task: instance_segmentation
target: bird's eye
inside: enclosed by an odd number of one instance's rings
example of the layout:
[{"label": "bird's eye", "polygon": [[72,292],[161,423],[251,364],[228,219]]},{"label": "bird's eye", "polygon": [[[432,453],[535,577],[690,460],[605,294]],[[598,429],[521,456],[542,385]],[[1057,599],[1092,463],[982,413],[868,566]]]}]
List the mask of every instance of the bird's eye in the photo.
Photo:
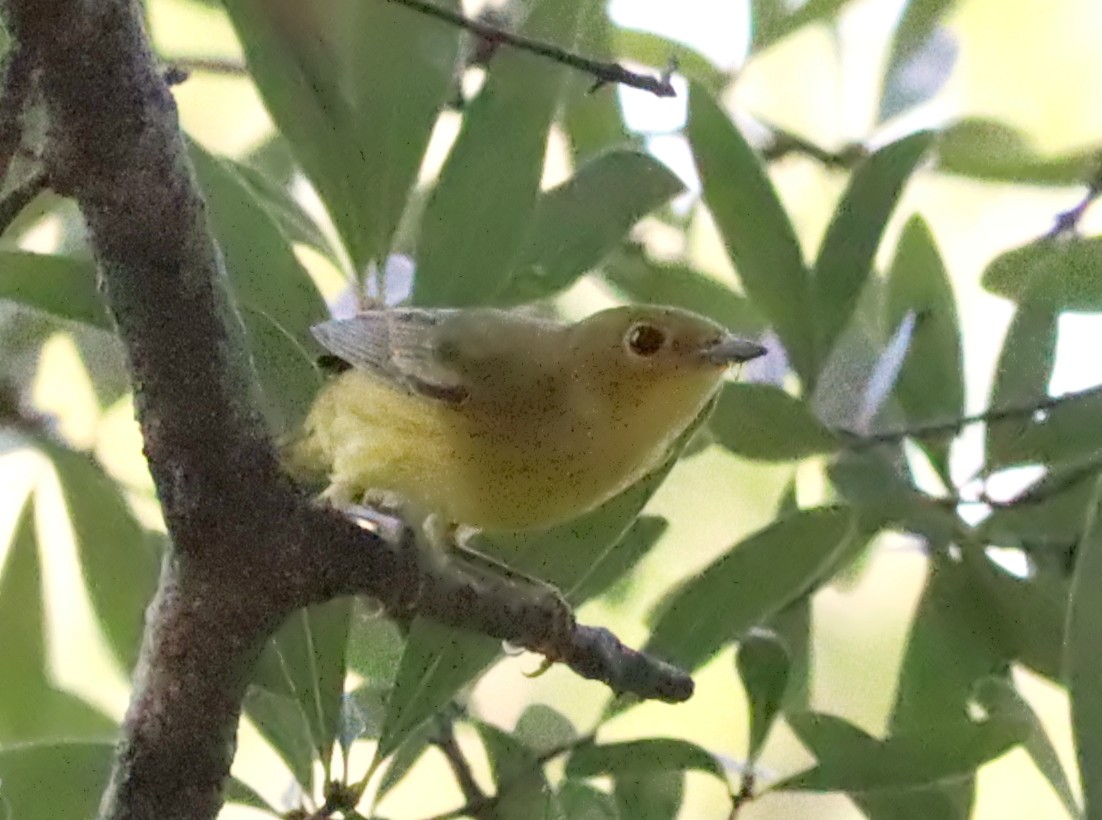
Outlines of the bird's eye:
[{"label": "bird's eye", "polygon": [[652,356],[661,350],[666,341],[666,333],[661,329],[649,324],[642,323],[634,326],[629,330],[625,339],[627,346],[632,353],[644,357]]}]

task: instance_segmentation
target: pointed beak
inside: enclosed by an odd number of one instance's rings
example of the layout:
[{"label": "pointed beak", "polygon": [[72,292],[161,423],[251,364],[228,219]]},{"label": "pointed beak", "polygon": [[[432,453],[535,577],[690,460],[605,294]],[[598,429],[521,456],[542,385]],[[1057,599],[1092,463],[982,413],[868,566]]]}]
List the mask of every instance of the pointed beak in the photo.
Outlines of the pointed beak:
[{"label": "pointed beak", "polygon": [[762,356],[768,352],[766,348],[754,342],[728,335],[712,345],[704,351],[705,358],[710,362],[717,365],[729,365],[747,362]]}]

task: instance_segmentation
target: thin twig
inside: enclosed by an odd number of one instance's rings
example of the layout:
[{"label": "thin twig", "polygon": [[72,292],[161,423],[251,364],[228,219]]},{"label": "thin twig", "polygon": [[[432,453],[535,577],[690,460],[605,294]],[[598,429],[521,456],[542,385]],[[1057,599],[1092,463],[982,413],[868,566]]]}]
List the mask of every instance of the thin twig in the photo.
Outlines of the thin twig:
[{"label": "thin twig", "polygon": [[479,786],[474,777],[470,766],[459,745],[454,732],[454,725],[450,719],[440,720],[436,734],[431,741],[433,745],[437,747],[445,757],[453,773],[467,804],[481,804],[488,798]]},{"label": "thin twig", "polygon": [[748,769],[742,776],[739,791],[732,796],[731,809],[727,820],[736,820],[742,808],[746,805],[753,801],[756,797],[755,791],[756,781],[755,773],[752,769]]},{"label": "thin twig", "polygon": [[164,62],[169,66],[185,73],[200,72],[221,75],[243,77],[248,75],[248,69],[244,63],[231,59],[212,57],[177,57],[175,58],[165,58]]},{"label": "thin twig", "polygon": [[1026,418],[1055,409],[1063,405],[1102,394],[1102,386],[1096,386],[1085,390],[1042,399],[1032,404],[990,409],[980,413],[954,419],[944,422],[873,434],[863,434],[840,428],[835,431],[844,438],[849,449],[858,451],[880,445],[897,443],[909,438],[918,439],[936,438],[945,435],[959,433],[963,428],[972,424],[987,423]]},{"label": "thin twig", "polygon": [[474,20],[460,13],[442,8],[424,0],[387,0],[471,32],[489,43],[505,45],[542,56],[591,75],[595,81],[591,91],[605,85],[616,84],[636,88],[653,94],[659,97],[672,97],[676,94],[667,73],[657,77],[630,71],[618,63],[593,60],[566,50],[559,46],[506,31],[484,22]]},{"label": "thin twig", "polygon": [[1046,234],[1046,238],[1051,239],[1074,234],[1078,231],[1079,223],[1087,210],[1102,194],[1102,169],[1101,167],[1087,183],[1087,190],[1080,202],[1072,208],[1058,214],[1050,231]]},{"label": "thin twig", "polygon": [[844,169],[852,168],[867,156],[869,152],[867,148],[859,143],[851,143],[836,151],[830,151],[796,134],[772,125],[766,125],[772,133],[771,139],[761,150],[762,157],[768,162],[782,159],[791,154],[799,154],[816,160],[826,167]]}]

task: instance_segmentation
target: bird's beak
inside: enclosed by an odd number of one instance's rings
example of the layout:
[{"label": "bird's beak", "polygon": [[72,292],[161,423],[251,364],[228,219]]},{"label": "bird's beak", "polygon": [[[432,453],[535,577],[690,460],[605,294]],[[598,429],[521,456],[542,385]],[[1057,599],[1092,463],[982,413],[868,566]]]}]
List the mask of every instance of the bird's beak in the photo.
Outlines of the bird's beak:
[{"label": "bird's beak", "polygon": [[728,335],[705,350],[705,357],[709,362],[719,365],[729,365],[747,362],[760,357],[768,353],[766,348],[754,342]]}]

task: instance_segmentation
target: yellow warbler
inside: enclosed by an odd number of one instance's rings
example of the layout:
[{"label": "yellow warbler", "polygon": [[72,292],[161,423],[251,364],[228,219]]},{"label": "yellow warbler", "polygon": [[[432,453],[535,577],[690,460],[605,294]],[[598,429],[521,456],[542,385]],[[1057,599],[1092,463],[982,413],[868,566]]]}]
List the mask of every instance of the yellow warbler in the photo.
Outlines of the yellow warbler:
[{"label": "yellow warbler", "polygon": [[329,352],[350,366],[322,387],[290,456],[293,466],[329,477],[325,496],[336,504],[353,504],[378,491],[400,498],[407,512],[492,532],[547,528],[595,508],[661,465],[678,436],[706,409],[730,364],[747,361],[766,352],[757,344],[736,338],[707,318],[671,307],[627,306],[606,310],[574,324],[554,323],[514,311],[487,309],[380,309],[314,326],[313,334]]}]

